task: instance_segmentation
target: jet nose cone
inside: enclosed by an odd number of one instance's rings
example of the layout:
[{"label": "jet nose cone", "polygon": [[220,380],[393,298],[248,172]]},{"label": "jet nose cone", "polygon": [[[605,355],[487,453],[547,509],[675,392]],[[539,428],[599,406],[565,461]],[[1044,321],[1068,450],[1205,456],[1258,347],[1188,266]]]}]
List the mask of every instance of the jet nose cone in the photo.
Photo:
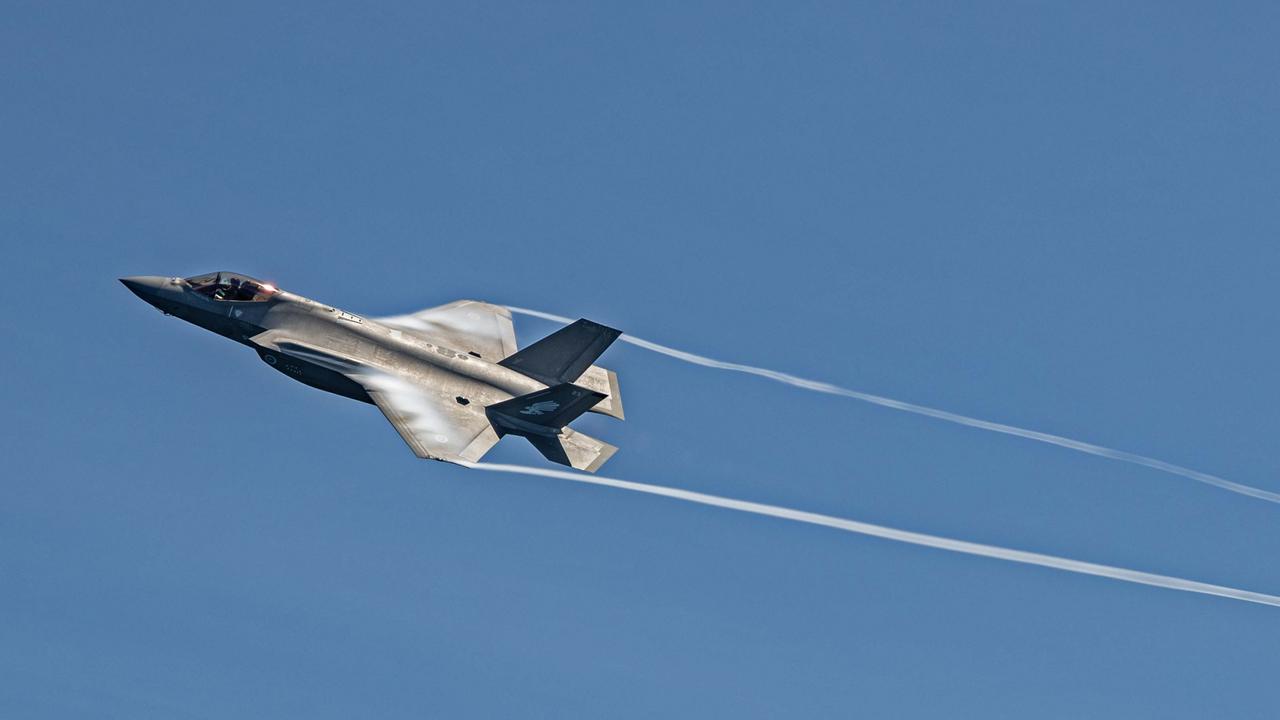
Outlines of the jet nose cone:
[{"label": "jet nose cone", "polygon": [[122,284],[138,297],[149,304],[167,313],[171,311],[171,307],[176,299],[170,290],[168,278],[153,276],[134,276],[119,279]]},{"label": "jet nose cone", "polygon": [[162,285],[164,279],[156,276],[133,276],[131,277],[119,278],[120,282],[133,293],[141,298],[146,299],[153,297]]}]

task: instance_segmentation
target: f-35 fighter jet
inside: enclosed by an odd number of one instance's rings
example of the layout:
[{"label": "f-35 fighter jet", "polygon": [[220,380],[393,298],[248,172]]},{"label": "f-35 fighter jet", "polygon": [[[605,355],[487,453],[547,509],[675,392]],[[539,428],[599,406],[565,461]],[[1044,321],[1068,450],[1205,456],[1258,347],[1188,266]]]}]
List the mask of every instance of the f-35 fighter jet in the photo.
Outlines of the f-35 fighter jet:
[{"label": "f-35 fighter jet", "polygon": [[548,460],[594,473],[617,449],[566,426],[587,410],[623,419],[616,374],[592,364],[621,333],[583,318],[522,350],[518,351],[510,313],[505,307],[465,299],[400,317],[366,318],[305,298],[242,274],[219,272],[189,278],[144,276],[120,279],[138,297],[166,313],[252,347],[269,366],[307,385],[377,406],[419,458],[465,463],[478,461],[505,434],[525,436]]}]

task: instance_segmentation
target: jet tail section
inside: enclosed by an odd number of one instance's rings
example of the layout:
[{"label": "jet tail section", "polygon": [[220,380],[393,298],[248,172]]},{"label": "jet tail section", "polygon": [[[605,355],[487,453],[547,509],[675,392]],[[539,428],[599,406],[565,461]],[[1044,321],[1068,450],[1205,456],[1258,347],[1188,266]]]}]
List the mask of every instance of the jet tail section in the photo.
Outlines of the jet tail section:
[{"label": "jet tail section", "polygon": [[485,412],[498,437],[509,434],[526,437],[548,460],[593,473],[617,450],[613,447],[564,427],[605,398],[605,394],[569,383],[563,383],[555,386],[486,407]]},{"label": "jet tail section", "polygon": [[499,364],[549,385],[575,382],[609,346],[621,335],[620,331],[585,319],[581,319],[567,326],[502,360]]}]

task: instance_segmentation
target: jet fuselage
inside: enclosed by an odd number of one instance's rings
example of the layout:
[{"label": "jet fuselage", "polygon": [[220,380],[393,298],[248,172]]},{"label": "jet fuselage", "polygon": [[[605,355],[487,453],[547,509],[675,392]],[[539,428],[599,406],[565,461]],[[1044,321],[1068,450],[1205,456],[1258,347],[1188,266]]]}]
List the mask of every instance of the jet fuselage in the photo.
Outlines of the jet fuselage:
[{"label": "jet fuselage", "polygon": [[[216,299],[197,292],[185,279],[141,276],[120,279],[132,292],[161,311],[253,348],[269,366],[294,379],[315,388],[368,403],[373,403],[363,387],[338,370],[348,361],[383,368],[409,378],[426,378],[433,367],[480,382],[480,397],[461,398],[458,403],[489,405],[545,388],[545,384],[496,363],[502,358],[489,358],[443,346],[410,333],[274,287],[266,299],[252,300]],[[290,352],[282,352],[274,335],[287,335]]]}]

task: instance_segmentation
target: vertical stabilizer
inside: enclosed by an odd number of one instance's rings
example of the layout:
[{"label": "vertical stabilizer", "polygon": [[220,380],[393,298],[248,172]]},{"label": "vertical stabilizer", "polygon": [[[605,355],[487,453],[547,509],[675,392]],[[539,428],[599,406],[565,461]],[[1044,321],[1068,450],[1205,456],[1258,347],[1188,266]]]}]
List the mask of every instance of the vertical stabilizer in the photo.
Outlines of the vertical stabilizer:
[{"label": "vertical stabilizer", "polygon": [[622,333],[617,330],[585,319],[581,319],[498,362],[503,366],[549,385],[575,382]]}]

